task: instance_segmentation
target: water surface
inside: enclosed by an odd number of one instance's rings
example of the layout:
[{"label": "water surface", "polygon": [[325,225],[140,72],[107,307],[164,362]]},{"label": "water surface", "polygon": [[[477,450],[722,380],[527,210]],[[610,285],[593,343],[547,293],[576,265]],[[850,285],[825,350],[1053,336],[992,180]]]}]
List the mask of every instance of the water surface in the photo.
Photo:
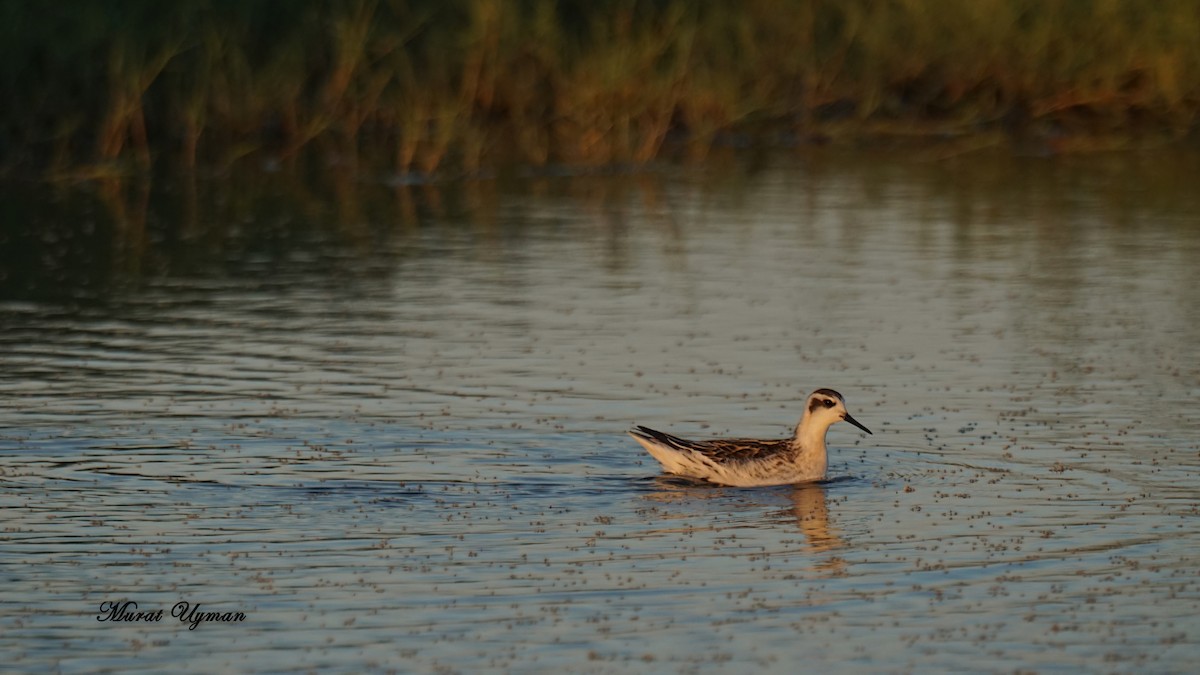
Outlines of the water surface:
[{"label": "water surface", "polygon": [[[818,154],[645,171],[503,176],[425,186],[332,170],[312,180],[284,174],[58,190],[8,190],[0,251],[0,574],[0,652],[23,671],[450,671],[710,672],[732,667],[770,671],[1187,671],[1200,657],[1200,264],[1196,158],[1135,155],[1077,159]],[[831,479],[817,485],[729,490],[668,478],[623,431],[636,422],[686,436],[786,436],[815,387],[835,387],[874,436],[840,424],[830,431]],[[100,603],[129,600],[166,615],[160,622],[99,622]],[[168,615],[180,600],[246,619],[189,626]]]}]

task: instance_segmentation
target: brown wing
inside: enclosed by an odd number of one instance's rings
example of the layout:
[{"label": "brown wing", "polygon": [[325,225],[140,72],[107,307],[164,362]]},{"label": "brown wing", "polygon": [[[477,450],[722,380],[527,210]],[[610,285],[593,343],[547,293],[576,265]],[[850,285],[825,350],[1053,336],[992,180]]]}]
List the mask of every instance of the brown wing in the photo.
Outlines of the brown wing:
[{"label": "brown wing", "polygon": [[791,439],[767,440],[739,439],[717,439],[701,441],[691,441],[642,426],[638,426],[631,430],[634,434],[672,448],[697,452],[721,463],[754,461],[791,452]]}]

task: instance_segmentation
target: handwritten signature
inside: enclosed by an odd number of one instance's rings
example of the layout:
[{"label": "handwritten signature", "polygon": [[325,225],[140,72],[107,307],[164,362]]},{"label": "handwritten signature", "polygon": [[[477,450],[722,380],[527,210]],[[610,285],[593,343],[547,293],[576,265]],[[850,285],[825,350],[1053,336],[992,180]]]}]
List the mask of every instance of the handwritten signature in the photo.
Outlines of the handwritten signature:
[{"label": "handwritten signature", "polygon": [[[202,611],[200,603],[192,604],[186,601],[179,601],[171,607],[169,615],[184,624],[188,624],[188,630],[194,630],[205,622],[238,623],[246,620],[246,614],[240,611],[217,612],[213,611]],[[140,610],[136,602],[128,600],[123,602],[105,601],[100,604],[99,613],[95,618],[100,622],[123,622],[134,623],[141,622],[152,623],[161,622],[164,617],[164,609],[150,611]]]}]

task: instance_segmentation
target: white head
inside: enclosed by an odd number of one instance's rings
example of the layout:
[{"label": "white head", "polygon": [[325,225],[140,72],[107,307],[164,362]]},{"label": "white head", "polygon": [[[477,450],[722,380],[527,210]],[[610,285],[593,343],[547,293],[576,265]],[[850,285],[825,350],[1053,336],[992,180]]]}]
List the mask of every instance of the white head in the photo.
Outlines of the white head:
[{"label": "white head", "polygon": [[869,434],[873,433],[856,420],[847,412],[842,395],[835,390],[822,388],[812,392],[808,398],[805,411],[797,431],[808,428],[822,436],[828,427],[839,421],[846,421]]}]

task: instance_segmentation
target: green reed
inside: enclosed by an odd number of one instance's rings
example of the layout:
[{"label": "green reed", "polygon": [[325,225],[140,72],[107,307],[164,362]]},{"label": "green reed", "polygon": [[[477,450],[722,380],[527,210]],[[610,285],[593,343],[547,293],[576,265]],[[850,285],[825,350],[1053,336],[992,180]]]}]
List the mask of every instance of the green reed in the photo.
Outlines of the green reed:
[{"label": "green reed", "polygon": [[1200,102],[1200,6],[1192,0],[773,0],[690,2],[686,0],[253,0],[249,2],[124,0],[58,3],[15,0],[0,4],[0,87],[9,103],[0,115],[0,163],[9,170],[47,170],[58,176],[145,170],[157,164],[221,167],[248,157],[286,162],[315,151],[350,166],[365,160],[398,172],[434,173],[451,166],[464,171],[495,162],[600,164],[650,161],[672,146],[701,157],[725,135],[783,131],[796,138],[902,134],[1031,136],[1083,148],[1094,139],[1175,138],[1194,130]]}]

